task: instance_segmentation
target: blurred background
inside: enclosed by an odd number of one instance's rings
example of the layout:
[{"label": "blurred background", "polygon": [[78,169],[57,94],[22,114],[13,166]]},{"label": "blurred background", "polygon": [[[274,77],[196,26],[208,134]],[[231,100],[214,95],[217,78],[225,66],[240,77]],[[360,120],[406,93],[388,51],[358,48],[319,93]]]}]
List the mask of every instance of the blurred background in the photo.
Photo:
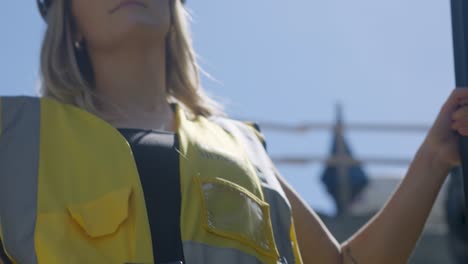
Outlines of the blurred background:
[{"label": "blurred background", "polygon": [[[265,0],[209,1],[187,0],[193,17],[194,42],[200,57],[201,66],[214,78],[203,77],[203,85],[216,98],[225,105],[228,113],[235,118],[257,122],[266,136],[269,152],[282,173],[314,209],[318,211],[333,233],[342,241],[355,231],[380,208],[405,174],[406,169],[441,106],[454,86],[450,8],[450,1],[418,0],[373,1],[369,0],[341,1],[337,0],[317,1],[303,0],[289,1]],[[45,25],[39,16],[34,1],[4,1],[0,18],[0,70],[2,78],[0,95],[35,95],[37,90],[39,51]],[[453,256],[467,250],[462,237],[458,237],[465,222],[459,206],[460,189],[456,182],[451,188],[447,183],[434,208],[422,238],[410,263],[458,263]]]}]

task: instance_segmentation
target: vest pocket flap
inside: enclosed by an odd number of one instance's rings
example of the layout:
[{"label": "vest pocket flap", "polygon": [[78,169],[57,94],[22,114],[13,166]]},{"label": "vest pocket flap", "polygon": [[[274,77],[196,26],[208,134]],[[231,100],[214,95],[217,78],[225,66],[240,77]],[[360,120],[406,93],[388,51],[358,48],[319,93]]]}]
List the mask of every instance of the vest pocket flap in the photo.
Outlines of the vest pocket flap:
[{"label": "vest pocket flap", "polygon": [[91,237],[100,237],[114,233],[123,222],[128,218],[129,208],[129,199],[132,192],[132,187],[127,187],[106,194],[94,200],[88,202],[77,204],[69,205],[68,210],[71,216],[86,232]]},{"label": "vest pocket flap", "polygon": [[244,188],[232,182],[219,178],[212,179],[200,178],[195,180],[198,182],[201,195],[204,214],[202,214],[204,226],[207,231],[226,238],[231,239],[252,247],[260,253],[274,257],[278,256],[277,250],[274,241],[269,213],[269,205]]}]

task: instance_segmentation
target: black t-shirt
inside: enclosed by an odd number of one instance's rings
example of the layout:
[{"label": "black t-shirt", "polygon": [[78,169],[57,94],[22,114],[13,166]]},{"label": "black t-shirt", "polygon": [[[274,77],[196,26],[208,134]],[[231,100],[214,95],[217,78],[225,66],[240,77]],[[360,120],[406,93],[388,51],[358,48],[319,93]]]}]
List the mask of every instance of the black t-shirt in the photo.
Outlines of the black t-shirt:
[{"label": "black t-shirt", "polygon": [[144,195],[151,232],[153,251],[156,263],[160,264],[165,263],[177,263],[184,260],[180,228],[181,198],[178,145],[178,138],[176,133],[166,132],[154,130],[132,129],[120,128],[119,131],[127,140],[131,146],[140,177]]}]

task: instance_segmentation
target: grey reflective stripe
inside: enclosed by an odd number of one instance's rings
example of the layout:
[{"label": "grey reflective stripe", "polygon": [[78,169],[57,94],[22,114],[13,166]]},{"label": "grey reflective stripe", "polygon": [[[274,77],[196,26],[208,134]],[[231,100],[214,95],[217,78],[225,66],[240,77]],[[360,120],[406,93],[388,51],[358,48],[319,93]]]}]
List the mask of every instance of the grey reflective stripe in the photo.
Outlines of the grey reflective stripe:
[{"label": "grey reflective stripe", "polygon": [[26,97],[1,97],[1,122],[2,132],[0,138],[0,220],[2,227],[4,244],[6,250],[16,263],[27,264],[37,264],[34,239],[37,208],[37,181],[39,158],[40,102],[38,98]]},{"label": "grey reflective stripe", "polygon": [[263,263],[253,256],[244,253],[236,249],[215,247],[204,244],[191,241],[184,241],[183,244],[184,255],[186,264],[250,264],[261,264]]},{"label": "grey reflective stripe", "polygon": [[292,264],[296,263],[292,246],[290,238],[291,222],[291,213],[284,213],[287,212],[291,212],[290,206],[286,203],[284,199],[276,190],[272,189],[267,185],[263,183],[263,189],[265,197],[267,202],[270,206],[270,217],[273,229],[274,236],[276,245],[279,253],[282,258],[286,259],[288,264]]},{"label": "grey reflective stripe", "polygon": [[291,207],[287,198],[276,176],[273,166],[263,145],[252,130],[246,124],[239,121],[216,117],[211,119],[237,138],[244,146],[250,161],[254,166],[258,175],[262,182],[262,187],[266,202],[270,205],[270,218],[272,225],[274,238],[280,257],[284,263],[292,264],[296,263],[290,238],[291,218]]}]

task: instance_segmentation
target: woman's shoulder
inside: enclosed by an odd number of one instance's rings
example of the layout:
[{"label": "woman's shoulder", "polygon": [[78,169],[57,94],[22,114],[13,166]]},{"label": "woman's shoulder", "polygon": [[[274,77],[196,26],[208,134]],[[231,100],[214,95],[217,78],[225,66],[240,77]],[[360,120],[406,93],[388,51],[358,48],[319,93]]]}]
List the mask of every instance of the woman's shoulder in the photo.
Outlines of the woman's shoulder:
[{"label": "woman's shoulder", "polygon": [[256,139],[260,141],[264,148],[266,149],[266,142],[264,134],[262,132],[259,124],[255,122],[237,119],[226,116],[213,116],[208,119],[216,123],[228,132],[235,135],[241,136],[247,138],[247,140],[251,141]]},{"label": "woman's shoulder", "polygon": [[8,108],[9,109],[14,109],[12,108],[18,109],[35,106],[39,107],[43,104],[49,105],[53,105],[63,107],[67,107],[78,108],[78,107],[65,103],[59,101],[53,98],[41,96],[21,95],[0,95],[0,110]]},{"label": "woman's shoulder", "polygon": [[40,97],[23,95],[0,95],[0,103],[3,103],[3,105],[7,105],[11,106],[15,105],[22,106],[32,103],[41,101],[40,100]]},{"label": "woman's shoulder", "polygon": [[5,131],[12,125],[20,126],[29,128],[31,124],[36,123],[37,120],[39,120],[40,106],[40,102],[38,97],[18,95],[18,96],[9,96],[0,96],[0,136]]}]

